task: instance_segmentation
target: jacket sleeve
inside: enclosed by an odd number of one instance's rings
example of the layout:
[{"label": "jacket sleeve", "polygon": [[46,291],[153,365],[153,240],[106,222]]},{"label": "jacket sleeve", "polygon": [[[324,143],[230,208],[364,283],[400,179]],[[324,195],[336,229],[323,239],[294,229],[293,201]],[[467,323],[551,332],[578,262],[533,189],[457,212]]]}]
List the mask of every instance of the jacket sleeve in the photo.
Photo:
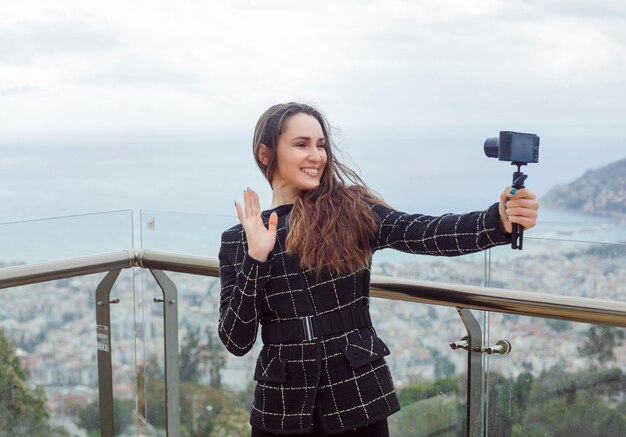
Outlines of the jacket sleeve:
[{"label": "jacket sleeve", "polygon": [[510,234],[506,234],[501,228],[499,217],[498,204],[496,203],[484,211],[478,211],[460,215],[452,214],[446,214],[437,217],[418,214],[409,214],[395,210],[380,204],[373,205],[372,209],[380,220],[379,230],[372,244],[373,251],[390,247],[404,252],[442,256],[457,256],[482,250],[510,242]]},{"label": "jacket sleeve", "polygon": [[[220,314],[218,328],[219,337],[228,351],[237,356],[241,356],[247,353],[252,347],[255,341],[258,329],[260,305],[264,287],[270,276],[270,263],[258,261],[248,255],[246,245],[243,240],[243,230],[230,230],[223,233],[219,255],[221,292],[220,301]],[[231,237],[238,234],[242,236],[236,239]]]}]

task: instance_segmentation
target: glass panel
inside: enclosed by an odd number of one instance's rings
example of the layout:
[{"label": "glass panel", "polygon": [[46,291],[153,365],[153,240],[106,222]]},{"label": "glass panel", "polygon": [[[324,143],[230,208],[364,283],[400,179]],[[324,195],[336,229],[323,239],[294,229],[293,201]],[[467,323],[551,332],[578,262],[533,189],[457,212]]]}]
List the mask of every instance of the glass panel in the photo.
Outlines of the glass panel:
[{"label": "glass panel", "polygon": [[[220,286],[217,278],[166,272],[177,286],[179,307],[179,362],[181,421],[181,436],[204,436],[211,435],[239,437],[250,436],[249,408],[252,398],[254,365],[262,344],[259,336],[252,351],[242,357],[235,357],[225,349],[217,335],[217,326],[219,315]],[[155,303],[153,298],[162,295],[160,288],[148,271],[144,271],[143,327],[144,343],[143,377],[145,389],[145,416],[149,425],[145,427],[147,435],[162,435],[165,428],[165,411],[163,321],[162,303]]]},{"label": "glass panel", "polygon": [[[252,377],[257,355],[262,345],[259,338],[253,350],[243,357],[235,357],[226,350],[217,335],[217,326],[219,315],[220,286],[217,278],[166,272],[176,285],[178,291],[180,372],[181,435],[188,436],[222,435],[227,436],[250,436],[249,407],[252,399],[253,381]],[[214,258],[218,256],[222,232],[238,223],[235,216],[222,216],[141,210],[141,247],[145,249]],[[143,320],[143,367],[145,391],[145,414],[148,424],[146,431],[147,435],[160,435],[165,429],[164,352],[163,303],[154,303],[154,297],[162,296],[162,292],[149,271],[143,271],[141,308]]]},{"label": "glass panel", "polygon": [[0,265],[28,264],[104,253],[129,249],[133,248],[133,216],[131,210],[107,212],[0,224]]},{"label": "glass panel", "polygon": [[[623,375],[626,356],[624,329],[590,325],[553,319],[536,318],[507,314],[490,313],[487,333],[488,343],[493,345],[500,339],[506,339],[512,343],[512,352],[505,356],[493,355],[487,359],[488,429],[490,435],[534,436],[545,435],[626,435],[626,408]],[[495,287],[620,301],[626,290],[626,272],[623,268],[626,256],[626,245],[533,238],[525,238],[523,253],[506,247],[491,249],[490,284]]]},{"label": "glass panel", "polygon": [[[0,333],[9,343],[0,341],[0,430],[0,435],[66,436],[99,434],[97,342],[95,311],[95,290],[105,273],[85,276],[1,290],[2,305],[0,309]],[[111,320],[110,339],[113,379],[113,388],[116,435],[136,435],[136,421],[137,385],[135,373],[134,285],[132,270],[121,271],[111,293],[111,299],[120,298],[120,303],[110,306]]]},{"label": "glass panel", "polygon": [[619,300],[626,290],[626,271],[623,267],[626,254],[626,244],[615,244],[559,240],[525,238],[523,252],[515,251],[506,245],[491,249],[490,278],[490,285],[494,287],[533,291],[571,296],[590,297],[612,300]]},{"label": "glass panel", "polygon": [[394,381],[394,385],[402,408],[388,419],[391,437],[420,436],[436,435],[441,436],[460,436],[465,434],[467,355],[463,350],[454,351],[449,347],[449,343],[459,340],[466,332],[455,308],[404,302],[378,298],[373,298],[371,304],[371,315],[378,336],[384,340],[391,352],[386,358]]},{"label": "glass panel", "polygon": [[577,323],[560,320],[528,317],[498,313],[490,315],[490,328],[493,339],[504,338],[512,342],[512,350],[509,355],[491,356],[488,375],[488,414],[487,435],[510,436],[611,436],[626,435],[626,383],[624,377],[626,358],[626,329]]},{"label": "glass panel", "polygon": [[[391,353],[387,358],[402,407],[400,411],[389,418],[391,436],[464,436],[466,431],[467,366],[467,352],[462,349],[452,350],[448,344],[461,340],[467,332],[455,308],[372,298],[371,311],[374,324],[379,334],[389,345]],[[408,254],[388,249],[376,253],[373,258],[372,274],[411,279],[473,285],[485,285],[488,252],[480,252],[459,257],[439,257]],[[473,311],[474,316],[483,330],[485,329],[485,312]],[[479,383],[474,389],[483,391]],[[480,402],[475,408],[481,408]]]},{"label": "glass panel", "polygon": [[385,249],[374,253],[373,258],[372,274],[402,278],[465,284],[470,285],[485,285],[486,273],[485,269],[486,261],[486,252],[480,252],[469,254],[459,257],[447,257],[410,254],[391,249]]},{"label": "glass panel", "polygon": [[217,258],[220,245],[222,232],[238,223],[236,216],[225,216],[142,210],[140,214],[141,228],[141,248],[158,251]]}]

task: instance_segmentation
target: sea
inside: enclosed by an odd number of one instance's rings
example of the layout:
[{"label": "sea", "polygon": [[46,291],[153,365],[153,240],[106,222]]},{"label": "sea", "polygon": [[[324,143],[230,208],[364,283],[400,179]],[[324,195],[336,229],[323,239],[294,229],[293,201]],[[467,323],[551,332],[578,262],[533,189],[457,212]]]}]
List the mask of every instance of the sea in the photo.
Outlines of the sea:
[{"label": "sea", "polygon": [[[223,132],[210,136],[151,137],[133,136],[67,139],[62,141],[0,142],[0,263],[32,263],[135,248],[169,251],[204,256],[217,256],[221,231],[237,223],[233,202],[242,200],[242,190],[249,186],[259,193],[263,209],[271,205],[271,189],[253,161],[249,137],[242,132]],[[451,212],[458,213],[483,209],[496,201],[501,190],[510,183],[513,167],[506,163],[486,158],[482,151],[482,142],[476,139],[471,147],[456,147],[454,137],[445,142],[433,135],[422,138],[405,134],[389,145],[387,135],[344,136],[340,140],[341,160],[357,171],[367,184],[393,206],[402,211],[435,215]],[[538,226],[526,233],[527,238],[593,242],[611,244],[626,242],[625,219],[541,208]],[[526,185],[540,197],[555,185],[568,183],[602,160],[595,155],[583,155],[569,165],[557,164],[549,149],[541,161],[522,168],[528,176]],[[434,147],[419,146],[420,142],[438,145]],[[613,150],[616,160],[621,155]]]}]

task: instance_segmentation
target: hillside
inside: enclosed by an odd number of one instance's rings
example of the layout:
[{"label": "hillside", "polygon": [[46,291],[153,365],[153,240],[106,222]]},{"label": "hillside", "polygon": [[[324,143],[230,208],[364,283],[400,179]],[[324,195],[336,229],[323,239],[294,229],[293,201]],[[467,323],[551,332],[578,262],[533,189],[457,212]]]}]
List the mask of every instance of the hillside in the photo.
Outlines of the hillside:
[{"label": "hillside", "polygon": [[600,168],[588,171],[583,175],[569,184],[556,186],[540,199],[543,205],[548,207],[582,212],[620,217],[626,217],[626,158]]}]

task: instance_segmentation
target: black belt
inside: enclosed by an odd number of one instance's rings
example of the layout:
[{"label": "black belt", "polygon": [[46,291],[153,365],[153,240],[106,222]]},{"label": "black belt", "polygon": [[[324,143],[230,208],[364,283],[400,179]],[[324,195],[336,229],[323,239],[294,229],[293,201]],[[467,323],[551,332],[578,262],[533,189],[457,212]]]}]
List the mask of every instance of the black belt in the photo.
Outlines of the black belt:
[{"label": "black belt", "polygon": [[372,325],[368,306],[360,306],[362,307],[334,311],[317,316],[308,316],[294,320],[275,322],[269,322],[262,325],[262,337],[264,344],[296,342],[305,340],[309,341],[316,338],[348,331],[354,329]]}]

